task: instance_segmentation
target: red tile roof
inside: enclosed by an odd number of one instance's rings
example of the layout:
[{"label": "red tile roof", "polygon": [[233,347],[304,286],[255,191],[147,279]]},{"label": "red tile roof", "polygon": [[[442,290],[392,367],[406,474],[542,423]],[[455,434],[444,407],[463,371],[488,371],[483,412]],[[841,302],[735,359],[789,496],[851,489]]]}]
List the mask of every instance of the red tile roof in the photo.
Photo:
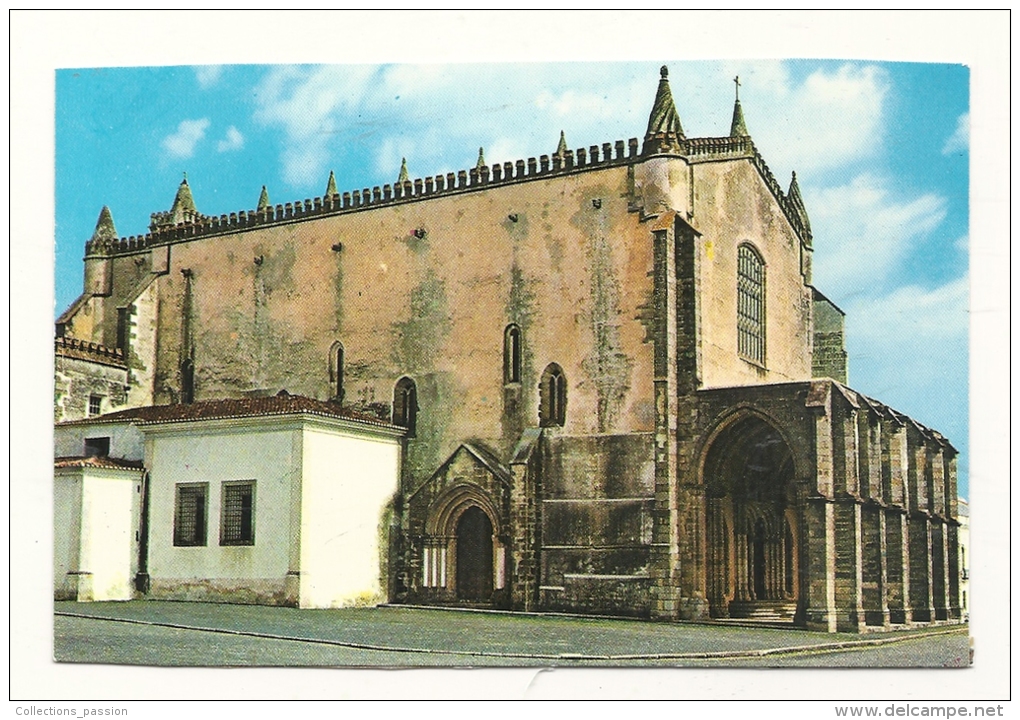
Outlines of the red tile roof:
[{"label": "red tile roof", "polygon": [[373,416],[356,412],[337,403],[321,401],[298,395],[276,395],[276,396],[204,401],[194,403],[137,407],[109,413],[93,418],[66,423],[118,422],[161,423],[227,418],[305,414],[329,417],[382,427],[396,427]]},{"label": "red tile roof", "polygon": [[93,457],[60,457],[55,459],[54,464],[54,468],[91,468],[114,469],[142,469],[143,465],[142,461],[138,461],[124,460],[106,457],[91,456]]}]

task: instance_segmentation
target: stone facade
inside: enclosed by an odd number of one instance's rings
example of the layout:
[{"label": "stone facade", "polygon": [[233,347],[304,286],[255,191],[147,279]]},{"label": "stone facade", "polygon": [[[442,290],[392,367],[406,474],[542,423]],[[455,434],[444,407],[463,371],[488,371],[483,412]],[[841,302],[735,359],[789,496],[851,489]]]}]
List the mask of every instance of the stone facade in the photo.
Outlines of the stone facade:
[{"label": "stone facade", "polygon": [[811,286],[813,234],[795,177],[784,191],[748,136],[739,103],[727,137],[686,138],[663,69],[645,137],[569,150],[563,138],[555,153],[513,162],[412,180],[404,167],[396,184],[338,193],[332,175],[324,197],[211,217],[198,213],[185,179],[170,213],[156,214],[148,235],[118,238],[104,215],[86,249],[86,292],[58,322],[58,333],[122,352],[129,373],[127,405],[162,404],[291,392],[375,415],[406,428],[394,540],[388,562],[395,602],[485,604],[524,610],[554,609],[679,619],[743,617],[793,622],[829,631],[958,618],[954,450],[940,435],[847,388],[842,312]]}]

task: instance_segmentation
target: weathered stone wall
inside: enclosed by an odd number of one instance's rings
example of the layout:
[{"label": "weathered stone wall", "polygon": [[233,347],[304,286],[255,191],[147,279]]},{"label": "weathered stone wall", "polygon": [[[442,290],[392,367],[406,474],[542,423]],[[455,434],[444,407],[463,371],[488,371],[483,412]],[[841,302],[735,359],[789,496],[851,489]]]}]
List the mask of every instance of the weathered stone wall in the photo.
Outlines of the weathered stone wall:
[{"label": "weathered stone wall", "polygon": [[814,328],[812,358],[812,377],[828,377],[845,384],[848,382],[848,366],[845,345],[844,313],[820,293],[814,291],[813,311],[814,315]]},{"label": "weathered stone wall", "polygon": [[648,614],[647,597],[655,474],[652,433],[630,435],[576,437],[549,435],[542,473],[544,481],[541,503],[541,607],[596,612],[612,612],[613,607],[627,607],[627,613]]},{"label": "weathered stone wall", "polygon": [[[805,282],[803,255],[810,252],[803,244],[756,168],[745,158],[693,164],[693,216],[690,223],[702,234],[698,240],[696,264],[699,288],[698,320],[702,387],[712,387],[801,380],[811,376],[812,305],[810,289]],[[737,347],[737,250],[745,242],[754,246],[765,261],[765,362],[763,366],[740,358]]]},{"label": "weathered stone wall", "polygon": [[142,287],[124,310],[123,327],[124,352],[130,375],[130,386],[128,394],[128,405],[133,406],[142,406],[152,404],[153,400],[158,347],[157,326],[159,301],[158,280],[154,275],[144,279]]},{"label": "weathered stone wall", "polygon": [[55,358],[54,421],[58,422],[82,419],[88,417],[89,401],[90,396],[97,395],[103,398],[101,412],[107,412],[121,408],[126,404],[128,397],[128,376],[126,368],[67,356],[58,353]]},{"label": "weathered stone wall", "polygon": [[[193,351],[195,367],[195,398],[235,397],[254,391],[275,392],[280,389],[322,399],[330,398],[329,347],[339,339],[345,349],[345,402],[359,407],[391,403],[394,383],[405,374],[416,382],[419,410],[416,438],[410,442],[406,458],[412,483],[420,483],[464,438],[479,437],[490,442],[505,456],[519,436],[517,429],[538,424],[538,379],[549,362],[559,363],[568,379],[566,431],[572,434],[647,431],[654,421],[651,387],[651,341],[635,318],[651,296],[651,243],[636,214],[628,212],[627,167],[614,167],[384,206],[173,244],[169,274],[158,282],[158,363],[153,381],[155,403],[179,400],[182,360]],[[522,328],[522,378],[513,407],[504,409],[503,330],[512,321]],[[149,253],[114,257],[112,303],[121,302],[120,285],[137,283]]]}]

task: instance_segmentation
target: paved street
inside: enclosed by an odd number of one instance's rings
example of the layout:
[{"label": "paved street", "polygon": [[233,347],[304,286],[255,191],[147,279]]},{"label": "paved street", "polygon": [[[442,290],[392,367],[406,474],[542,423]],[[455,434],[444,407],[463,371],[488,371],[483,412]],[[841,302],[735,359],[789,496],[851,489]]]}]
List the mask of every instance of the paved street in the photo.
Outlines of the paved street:
[{"label": "paved street", "polygon": [[665,666],[962,667],[969,661],[969,640],[965,629],[864,635],[810,633],[797,630],[664,623],[557,616],[526,616],[494,613],[384,607],[335,610],[306,610],[253,606],[139,601],[124,603],[56,603],[54,656],[57,661],[123,664],[237,666]]}]

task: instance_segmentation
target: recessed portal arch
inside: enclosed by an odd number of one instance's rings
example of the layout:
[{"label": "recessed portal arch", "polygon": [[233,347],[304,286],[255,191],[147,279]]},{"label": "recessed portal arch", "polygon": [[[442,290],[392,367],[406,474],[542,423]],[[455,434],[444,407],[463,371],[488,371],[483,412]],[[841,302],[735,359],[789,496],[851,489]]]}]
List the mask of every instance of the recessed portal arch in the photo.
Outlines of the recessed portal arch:
[{"label": "recessed portal arch", "polygon": [[505,587],[506,569],[506,546],[497,505],[489,495],[476,485],[461,481],[457,482],[432,503],[426,522],[423,548],[422,587],[435,588],[444,601],[456,601],[468,603],[486,603],[493,600],[493,593]]},{"label": "recessed portal arch", "polygon": [[703,456],[702,475],[706,496],[706,530],[707,534],[706,583],[710,612],[713,617],[757,617],[765,619],[792,619],[799,593],[796,577],[798,558],[798,532],[792,511],[796,473],[793,454],[789,445],[775,425],[758,414],[747,412],[727,419],[711,439]]}]

